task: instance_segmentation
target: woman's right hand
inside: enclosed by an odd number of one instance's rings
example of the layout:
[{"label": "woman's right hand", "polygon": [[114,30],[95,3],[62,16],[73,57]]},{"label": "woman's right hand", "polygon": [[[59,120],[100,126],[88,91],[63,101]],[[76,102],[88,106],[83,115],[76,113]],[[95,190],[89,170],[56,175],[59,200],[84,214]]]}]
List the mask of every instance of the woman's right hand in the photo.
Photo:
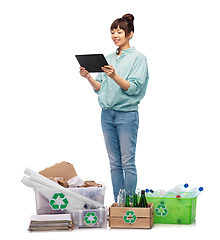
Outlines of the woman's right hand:
[{"label": "woman's right hand", "polygon": [[79,72],[81,76],[88,79],[90,76],[89,72],[83,67],[80,67],[80,71]]},{"label": "woman's right hand", "polygon": [[93,88],[97,91],[99,91],[101,87],[101,84],[97,81],[93,79],[89,73],[84,67],[80,67],[80,71],[79,72],[82,77],[87,78],[87,79],[90,83]]}]

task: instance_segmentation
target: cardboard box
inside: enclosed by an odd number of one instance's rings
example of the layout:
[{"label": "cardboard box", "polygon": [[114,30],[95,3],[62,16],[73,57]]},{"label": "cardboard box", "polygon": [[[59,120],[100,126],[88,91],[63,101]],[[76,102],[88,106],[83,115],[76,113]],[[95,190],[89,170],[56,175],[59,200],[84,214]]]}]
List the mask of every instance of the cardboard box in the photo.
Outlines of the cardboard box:
[{"label": "cardboard box", "polygon": [[143,208],[123,207],[116,207],[116,203],[114,203],[109,209],[109,227],[114,228],[144,228],[148,229],[152,228],[152,227],[154,223],[154,204],[152,203],[148,203],[148,208]]},{"label": "cardboard box", "polygon": [[76,172],[72,164],[71,164],[67,162],[63,161],[63,162],[55,164],[54,166],[47,168],[39,172],[42,175],[48,178],[53,177],[63,177],[67,181],[72,178],[76,176],[77,176]]}]

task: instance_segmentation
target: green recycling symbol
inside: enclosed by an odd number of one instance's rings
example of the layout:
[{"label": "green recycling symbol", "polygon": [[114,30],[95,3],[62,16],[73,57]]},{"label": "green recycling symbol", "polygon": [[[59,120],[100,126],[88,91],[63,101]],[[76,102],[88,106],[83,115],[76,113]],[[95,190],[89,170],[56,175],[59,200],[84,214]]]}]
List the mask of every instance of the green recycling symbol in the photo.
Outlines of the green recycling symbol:
[{"label": "green recycling symbol", "polygon": [[158,204],[155,210],[156,215],[158,216],[162,216],[163,217],[167,216],[168,212],[168,208],[167,210],[166,205],[162,204]]},{"label": "green recycling symbol", "polygon": [[69,202],[63,193],[56,193],[52,196],[52,200],[51,198],[49,205],[50,203],[50,205],[53,210],[57,210],[61,209],[62,210],[66,209]]},{"label": "green recycling symbol", "polygon": [[137,218],[134,212],[135,211],[130,211],[128,210],[125,214],[123,218],[124,222],[128,224],[132,224],[135,223],[135,222]]},{"label": "green recycling symbol", "polygon": [[84,220],[84,222],[86,226],[91,226],[97,223],[98,219],[98,218],[94,212],[89,212],[85,215]]}]

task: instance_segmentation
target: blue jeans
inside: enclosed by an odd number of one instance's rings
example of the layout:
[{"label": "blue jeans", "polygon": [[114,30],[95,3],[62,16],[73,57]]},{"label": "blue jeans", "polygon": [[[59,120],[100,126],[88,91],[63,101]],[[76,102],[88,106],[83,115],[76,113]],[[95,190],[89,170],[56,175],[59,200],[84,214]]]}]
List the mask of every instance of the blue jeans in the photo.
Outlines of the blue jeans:
[{"label": "blue jeans", "polygon": [[102,128],[106,146],[107,151],[109,158],[112,183],[115,203],[117,200],[117,196],[120,189],[125,189],[126,194],[133,195],[135,191],[137,183],[137,174],[135,162],[135,155],[136,149],[137,135],[139,124],[139,118],[138,111],[125,112],[112,110],[102,110],[101,120]]}]

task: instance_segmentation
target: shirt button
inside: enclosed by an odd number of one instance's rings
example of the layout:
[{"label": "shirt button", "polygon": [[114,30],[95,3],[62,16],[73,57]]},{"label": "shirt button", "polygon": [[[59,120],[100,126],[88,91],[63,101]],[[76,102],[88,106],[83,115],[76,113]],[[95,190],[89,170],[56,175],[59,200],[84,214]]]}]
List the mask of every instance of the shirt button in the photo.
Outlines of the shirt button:
[{"label": "shirt button", "polygon": [[112,89],[110,86],[110,91]]},{"label": "shirt button", "polygon": [[109,97],[107,100],[109,101]]}]

